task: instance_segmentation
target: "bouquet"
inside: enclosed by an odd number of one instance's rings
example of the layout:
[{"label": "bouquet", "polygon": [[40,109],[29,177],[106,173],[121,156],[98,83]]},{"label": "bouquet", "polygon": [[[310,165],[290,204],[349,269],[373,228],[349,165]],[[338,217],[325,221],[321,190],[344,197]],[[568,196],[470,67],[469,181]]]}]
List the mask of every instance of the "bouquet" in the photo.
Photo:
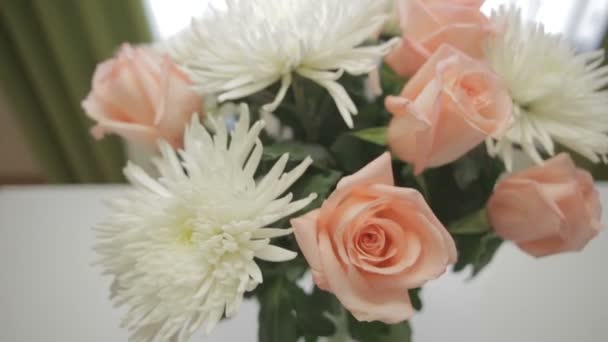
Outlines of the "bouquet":
[{"label": "bouquet", "polygon": [[[488,17],[479,10],[484,0],[263,0],[228,0],[212,5],[186,29],[166,41],[144,46],[123,45],[113,58],[97,66],[91,92],[82,105],[97,124],[91,131],[97,138],[112,132],[135,144],[154,148],[153,170],[129,163],[123,171],[132,186],[120,197],[109,202],[113,213],[96,227],[98,260],[105,274],[113,276],[112,299],[129,309],[123,321],[134,341],[188,341],[198,329],[210,333],[219,321],[235,316],[246,297],[260,302],[258,341],[409,341],[411,330],[407,322],[423,306],[419,294],[424,285],[450,271],[479,274],[505,239],[536,258],[581,250],[600,230],[601,204],[590,173],[577,167],[568,151],[594,162],[605,162],[608,151],[608,67],[602,66],[604,51],[577,53],[564,38],[546,33],[541,24],[525,21],[516,7],[502,7]],[[533,161],[526,169],[513,161],[524,156]],[[315,286],[306,286],[310,276]]]}]

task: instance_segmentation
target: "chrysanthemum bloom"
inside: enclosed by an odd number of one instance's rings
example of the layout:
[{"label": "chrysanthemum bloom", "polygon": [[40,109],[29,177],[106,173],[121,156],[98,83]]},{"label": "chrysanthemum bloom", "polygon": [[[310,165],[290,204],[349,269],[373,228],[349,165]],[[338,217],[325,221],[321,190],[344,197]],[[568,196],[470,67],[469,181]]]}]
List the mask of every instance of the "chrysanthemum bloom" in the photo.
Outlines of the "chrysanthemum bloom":
[{"label": "chrysanthemum bloom", "polygon": [[136,165],[128,165],[124,172],[133,187],[124,197],[110,202],[114,214],[96,228],[98,240],[96,248],[106,274],[115,276],[114,299],[117,304],[125,305],[130,309],[123,323],[133,331],[132,339],[138,341],[166,341],[173,337],[185,342],[201,325],[207,334],[224,315],[230,317],[238,311],[245,292],[253,289],[262,282],[262,273],[253,258],[277,262],[292,259],[297,254],[269,244],[271,238],[291,234],[289,229],[267,228],[270,224],[305,207],[315,198],[315,194],[293,202],[291,193],[280,197],[305,171],[312,161],[308,158],[289,172],[283,173],[289,156],[283,155],[270,171],[257,182],[254,176],[262,155],[263,148],[258,136],[264,125],[260,120],[250,128],[248,108],[243,104],[240,120],[230,137],[222,124],[208,118],[216,133],[212,138],[195,116],[185,134],[184,150],[176,152],[164,141],[160,146],[162,157],[155,161],[161,176],[155,180]]},{"label": "chrysanthemum bloom", "polygon": [[486,47],[486,58],[494,70],[503,80],[514,102],[514,124],[500,140],[487,140],[490,153],[494,155],[500,155],[509,169],[512,167],[514,145],[520,146],[537,164],[542,162],[541,153],[555,155],[555,143],[560,144],[584,156],[594,162],[605,161],[608,153],[608,92],[604,90],[608,83],[608,66],[601,66],[604,59],[604,50],[577,54],[574,48],[563,37],[546,33],[541,24],[524,22],[519,11],[513,7],[503,7],[492,15],[492,20],[502,31],[490,39]]},{"label": "chrysanthemum bloom", "polygon": [[377,45],[362,45],[365,41],[380,30],[386,19],[387,0],[374,1],[364,0],[267,0],[261,1],[239,0],[226,0],[226,8],[212,8],[200,18],[193,20],[191,27],[167,42],[167,49],[175,60],[187,70],[198,91],[204,94],[218,94],[220,101],[239,99],[256,93],[279,81],[281,86],[273,102],[263,107],[267,111],[272,111],[280,104],[290,85],[294,73],[312,80],[326,89],[333,98],[348,127],[353,127],[352,115],[357,114],[357,108],[343,87],[338,82],[344,72],[354,75],[361,75],[373,71],[398,39]]}]

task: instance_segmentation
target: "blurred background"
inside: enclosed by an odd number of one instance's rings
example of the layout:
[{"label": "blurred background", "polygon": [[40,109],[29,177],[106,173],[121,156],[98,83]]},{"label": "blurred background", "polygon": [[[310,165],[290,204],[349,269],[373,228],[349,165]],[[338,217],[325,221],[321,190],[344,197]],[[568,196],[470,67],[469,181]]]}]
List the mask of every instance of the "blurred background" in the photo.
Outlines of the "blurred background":
[{"label": "blurred background", "polygon": [[[121,169],[125,161],[125,148],[116,137],[107,137],[99,142],[94,142],[89,133],[91,123],[81,110],[80,103],[89,90],[91,78],[96,64],[111,56],[121,42],[142,43],[165,38],[177,32],[188,24],[190,17],[204,13],[207,0],[0,0],[0,184],[71,183],[122,183]],[[567,35],[581,52],[608,46],[608,0],[487,0],[483,9],[488,13],[502,4],[517,3],[528,18],[541,21],[549,32]],[[608,167],[588,165],[598,177],[608,178]]]}]

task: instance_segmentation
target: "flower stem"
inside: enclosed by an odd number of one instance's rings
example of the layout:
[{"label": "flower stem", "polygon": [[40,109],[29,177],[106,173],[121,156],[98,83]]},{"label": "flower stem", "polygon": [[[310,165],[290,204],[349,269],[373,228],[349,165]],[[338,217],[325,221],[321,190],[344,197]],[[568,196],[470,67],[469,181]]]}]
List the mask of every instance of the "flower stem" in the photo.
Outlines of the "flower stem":
[{"label": "flower stem", "polygon": [[294,78],[291,85],[297,110],[297,115],[300,119],[303,128],[306,134],[306,140],[309,142],[315,142],[318,140],[319,132],[318,128],[316,124],[316,111],[311,109],[306,98],[305,89],[303,86],[301,81],[296,78]]}]

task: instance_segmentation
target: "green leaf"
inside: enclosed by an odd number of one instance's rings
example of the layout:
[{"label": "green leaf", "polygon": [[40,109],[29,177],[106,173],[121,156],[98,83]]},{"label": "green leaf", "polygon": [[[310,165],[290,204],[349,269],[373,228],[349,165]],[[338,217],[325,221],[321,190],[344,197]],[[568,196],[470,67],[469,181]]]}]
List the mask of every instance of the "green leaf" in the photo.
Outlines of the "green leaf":
[{"label": "green leaf", "polygon": [[385,147],[369,143],[354,136],[349,132],[339,136],[333,144],[330,149],[337,163],[341,169],[348,173],[353,173],[357,171],[379,156],[386,151]]},{"label": "green leaf", "polygon": [[342,172],[326,169],[328,170],[312,170],[308,172],[303,176],[292,186],[291,190],[294,195],[294,198],[301,198],[307,196],[311,193],[317,193],[317,198],[303,211],[308,211],[315,208],[318,208],[334,189],[336,185],[342,176]]},{"label": "green leaf", "polygon": [[414,168],[412,164],[407,164],[401,169],[400,178],[401,179],[397,179],[399,185],[407,187],[412,187],[420,191],[428,202],[430,199],[430,194],[427,182],[426,181],[424,173],[419,175],[414,175]]},{"label": "green leaf", "polygon": [[408,291],[412,305],[416,311],[420,311],[422,308],[422,301],[420,297],[420,294],[421,288],[417,288],[415,289],[411,289]]},{"label": "green leaf", "polygon": [[[294,338],[304,337],[305,341],[316,341],[318,337],[332,336],[337,332],[332,317],[342,308],[336,298],[331,294],[315,288],[312,293],[308,294],[296,284],[297,279],[290,279],[286,277],[286,272],[295,267],[285,266],[283,262],[279,267],[268,272],[270,267],[264,267],[264,283],[259,285],[256,293],[261,307],[259,319],[259,341],[284,341],[278,338],[287,338],[289,342]],[[287,327],[280,327],[284,322]]]},{"label": "green leaf", "polygon": [[341,309],[342,311],[342,306],[335,296],[331,293],[323,290],[315,286],[311,295],[309,299],[310,299],[313,304],[321,310],[328,312],[334,315],[338,315]]},{"label": "green leaf", "polygon": [[490,224],[489,224],[485,208],[484,208],[476,212],[472,213],[457,221],[449,225],[448,229],[451,234],[460,235],[469,235],[480,234],[485,233],[491,230]]},{"label": "green leaf", "polygon": [[330,336],[334,334],[336,330],[334,324],[325,313],[327,311],[325,305],[319,305],[318,301],[315,300],[314,295],[307,295],[300,287],[293,283],[290,283],[288,287],[290,297],[292,301],[294,310],[296,314],[297,325],[300,330],[302,336],[313,336],[317,337],[322,336]]},{"label": "green leaf", "polygon": [[371,143],[382,146],[387,146],[387,127],[373,127],[375,128],[370,128],[354,132],[351,134],[358,138]]},{"label": "green leaf", "polygon": [[483,236],[481,240],[481,247],[476,261],[473,265],[473,269],[472,276],[475,276],[480,273],[482,269],[490,263],[498,249],[503,243],[503,239],[492,233]]},{"label": "green leaf", "polygon": [[472,235],[455,235],[454,237],[458,251],[458,260],[454,267],[454,271],[458,272],[461,271],[470,265],[472,268],[472,277],[478,275],[491,261],[496,252],[503,242],[504,241],[493,232],[487,232],[487,233]]},{"label": "green leaf", "polygon": [[412,331],[408,321],[407,321],[392,325],[391,324],[389,333],[386,337],[378,339],[371,340],[369,341],[388,342],[411,342],[411,337]]},{"label": "green leaf", "polygon": [[411,330],[408,322],[407,321],[392,325],[389,325],[378,321],[370,322],[358,322],[350,313],[348,316],[348,324],[351,337],[360,342],[409,342],[411,339]]},{"label": "green leaf", "polygon": [[386,64],[383,64],[380,70],[381,74],[381,83],[383,90],[385,94],[399,94],[402,90],[404,86],[406,80],[401,77],[395,73],[393,69]]},{"label": "green leaf", "polygon": [[267,288],[259,298],[260,302],[259,323],[258,337],[259,341],[274,342],[297,342],[297,331],[296,318],[293,314],[289,294],[283,285],[284,280],[278,278],[270,288]]},{"label": "green leaf", "polygon": [[478,234],[479,235],[457,235],[453,236],[458,252],[458,257],[457,261],[454,265],[453,269],[455,272],[459,272],[465,269],[469,265],[474,263],[477,256],[482,235]]},{"label": "green leaf", "polygon": [[361,342],[374,341],[381,341],[381,339],[387,337],[390,332],[390,326],[381,322],[376,321],[372,322],[363,322],[359,321],[353,316],[349,312],[348,317],[348,326],[351,337]]},{"label": "green leaf", "polygon": [[287,142],[283,143],[278,143],[268,146],[264,147],[263,161],[274,161],[280,158],[283,154],[288,153],[290,161],[299,162],[309,157],[313,159],[314,165],[324,168],[330,168],[335,166],[335,162],[329,152],[323,146],[315,144],[306,144],[298,142]]},{"label": "green leaf", "polygon": [[455,175],[458,164],[463,162],[459,161],[438,168],[427,170],[423,173],[426,184],[431,195],[428,199],[430,206],[441,222],[448,226],[454,222],[464,217],[485,207],[488,200],[493,191],[496,182],[498,178],[504,171],[504,166],[501,161],[488,156],[484,146],[483,145],[472,151],[462,158],[470,158],[477,166],[479,173],[475,181],[469,183],[466,188],[461,187],[464,184],[458,182]]}]

